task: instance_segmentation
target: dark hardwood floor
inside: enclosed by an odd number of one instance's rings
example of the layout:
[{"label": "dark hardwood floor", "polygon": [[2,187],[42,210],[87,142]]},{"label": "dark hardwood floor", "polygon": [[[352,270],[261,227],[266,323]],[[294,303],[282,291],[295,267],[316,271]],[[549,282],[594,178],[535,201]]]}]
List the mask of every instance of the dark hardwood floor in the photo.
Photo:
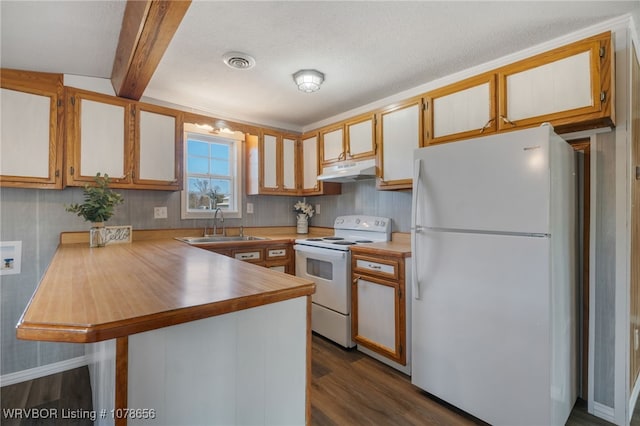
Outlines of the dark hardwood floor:
[{"label": "dark hardwood floor", "polygon": [[[60,426],[89,426],[93,425],[92,396],[88,368],[81,367],[75,369],[37,379],[1,387],[0,392],[0,403],[2,410],[0,424],[4,426],[33,426],[37,425]],[[19,409],[30,410],[20,412]]]},{"label": "dark hardwood floor", "polygon": [[[399,426],[407,425],[480,425],[484,423],[411,385],[409,377],[354,349],[346,350],[324,338],[314,335],[312,353],[312,383],[311,392],[312,414],[311,422],[312,426],[351,425]],[[69,418],[70,415],[92,412],[91,390],[87,366],[34,380],[3,387],[0,393],[2,412],[0,424],[8,426],[56,425],[93,425],[91,418]],[[570,426],[610,425],[611,424],[587,413],[586,402],[578,400],[567,423]],[[51,409],[58,414],[58,419],[29,419],[9,418],[7,409],[21,409]],[[636,409],[631,425],[640,426]]]},{"label": "dark hardwood floor", "polygon": [[[312,402],[312,425],[317,426],[344,425],[394,425],[481,425],[485,423],[430,395],[411,384],[410,377],[356,350],[346,350],[324,338],[313,335],[311,404]],[[587,413],[586,401],[578,400],[566,425],[571,426],[604,426],[612,424]]]}]

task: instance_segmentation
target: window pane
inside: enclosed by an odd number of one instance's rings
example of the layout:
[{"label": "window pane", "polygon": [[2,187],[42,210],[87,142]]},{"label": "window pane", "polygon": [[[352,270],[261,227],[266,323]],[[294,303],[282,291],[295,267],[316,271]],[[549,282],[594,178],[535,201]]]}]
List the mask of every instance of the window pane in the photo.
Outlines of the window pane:
[{"label": "window pane", "polygon": [[230,175],[229,168],[229,164],[228,160],[212,159],[211,162],[211,174],[228,176]]},{"label": "window pane", "polygon": [[209,155],[209,144],[205,142],[196,141],[192,140],[188,140],[188,155],[194,155],[208,157]]},{"label": "window pane", "polygon": [[187,162],[187,173],[205,174],[209,174],[208,163],[208,159],[203,157],[195,157],[189,156]]},{"label": "window pane", "polygon": [[[241,147],[241,142],[207,134],[193,133],[188,132],[186,136],[185,157],[185,202],[183,206],[184,212],[191,213],[196,217],[207,217],[212,214],[210,209],[215,205],[220,208],[235,213],[239,213],[239,201],[241,192],[237,193],[243,177],[234,175],[240,171],[236,170]],[[213,199],[214,190],[217,198]]]},{"label": "window pane", "polygon": [[208,195],[211,187],[209,179],[193,178],[189,178],[188,181],[189,194],[188,201],[188,209],[198,209],[200,210],[209,209],[211,205],[211,201],[209,195]]},{"label": "window pane", "polygon": [[231,184],[230,180],[228,180],[214,179],[213,181],[212,179],[212,184],[217,193],[228,194],[230,193],[231,189]]},{"label": "window pane", "polygon": [[222,159],[228,161],[229,159],[230,150],[230,146],[225,144],[221,144],[213,143],[211,145],[211,157]]}]

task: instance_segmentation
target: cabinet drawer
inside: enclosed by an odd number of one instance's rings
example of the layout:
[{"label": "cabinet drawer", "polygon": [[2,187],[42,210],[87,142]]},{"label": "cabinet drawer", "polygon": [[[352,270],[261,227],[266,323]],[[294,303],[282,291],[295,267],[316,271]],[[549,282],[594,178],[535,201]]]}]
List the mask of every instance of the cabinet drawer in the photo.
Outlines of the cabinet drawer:
[{"label": "cabinet drawer", "polygon": [[397,279],[399,278],[398,265],[397,261],[378,259],[375,260],[364,257],[357,256],[355,259],[355,271],[365,273],[369,273],[377,276],[381,276],[386,278]]},{"label": "cabinet drawer", "polygon": [[246,261],[255,262],[262,261],[263,254],[262,250],[258,249],[242,251],[237,251],[237,250],[233,252],[233,257],[236,259]]},{"label": "cabinet drawer", "polygon": [[288,252],[286,247],[281,247],[279,248],[275,248],[267,249],[266,251],[266,255],[267,259],[280,258],[285,258],[288,256]]}]

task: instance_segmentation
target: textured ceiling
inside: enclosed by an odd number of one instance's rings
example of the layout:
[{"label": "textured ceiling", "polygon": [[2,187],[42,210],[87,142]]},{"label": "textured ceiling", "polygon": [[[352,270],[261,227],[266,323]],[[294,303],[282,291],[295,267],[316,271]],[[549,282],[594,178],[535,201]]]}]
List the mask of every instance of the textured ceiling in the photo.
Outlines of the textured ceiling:
[{"label": "textured ceiling", "polygon": [[[144,93],[145,97],[206,111],[214,115],[294,130],[442,77],[627,13],[640,14],[640,1],[503,2],[367,1],[285,1],[229,2],[196,0],[192,4]],[[2,0],[1,63],[4,67],[109,78],[125,5],[123,1],[45,2],[6,1]],[[327,75],[320,92],[309,94],[298,91],[292,80],[292,74],[302,68],[316,68]],[[223,63],[221,55],[234,49],[255,56],[256,66],[249,70],[232,70]]]}]

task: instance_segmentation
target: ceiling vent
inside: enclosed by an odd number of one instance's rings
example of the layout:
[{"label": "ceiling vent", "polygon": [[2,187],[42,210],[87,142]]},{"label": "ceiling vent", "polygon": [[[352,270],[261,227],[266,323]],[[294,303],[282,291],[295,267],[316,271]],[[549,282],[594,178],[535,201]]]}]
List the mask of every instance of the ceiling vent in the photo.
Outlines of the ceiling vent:
[{"label": "ceiling vent", "polygon": [[255,59],[249,55],[244,53],[238,52],[229,52],[223,55],[223,59],[224,63],[230,67],[235,69],[246,70],[251,68],[255,66]]}]

